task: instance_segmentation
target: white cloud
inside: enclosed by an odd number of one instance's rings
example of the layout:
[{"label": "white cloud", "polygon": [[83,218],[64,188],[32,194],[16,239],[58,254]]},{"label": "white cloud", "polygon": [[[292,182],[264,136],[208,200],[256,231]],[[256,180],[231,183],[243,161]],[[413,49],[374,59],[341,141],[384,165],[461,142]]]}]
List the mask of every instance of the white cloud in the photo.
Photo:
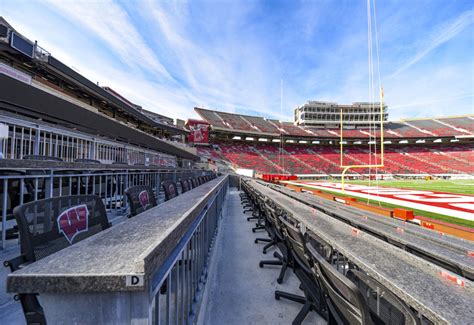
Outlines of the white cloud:
[{"label": "white cloud", "polygon": [[389,78],[395,77],[412,66],[422,59],[432,51],[450,40],[455,37],[461,32],[468,27],[474,23],[474,13],[473,9],[465,12],[459,16],[454,20],[444,24],[441,26],[431,35],[427,37],[427,41],[422,48],[419,49],[416,54],[395,71]]},{"label": "white cloud", "polygon": [[[331,3],[320,6],[310,2],[277,18],[258,2],[247,2],[244,6],[231,2],[162,2],[142,1],[130,3],[66,1],[47,0],[29,5],[19,11],[15,1],[7,2],[5,13],[7,19],[27,37],[33,36],[57,58],[76,68],[87,78],[112,87],[137,104],[161,114],[183,119],[195,117],[192,107],[198,106],[232,112],[254,112],[258,115],[292,121],[292,108],[309,100],[325,100],[343,103],[368,100],[366,27],[365,16],[337,24],[337,32],[332,30],[334,17],[325,11],[331,10]],[[472,111],[472,95],[473,84],[465,72],[474,65],[461,56],[452,55],[443,62],[435,62],[429,53],[471,25],[472,10],[441,27],[412,51],[412,56],[406,56],[409,48],[397,28],[398,23],[408,24],[402,14],[385,14],[393,19],[380,19],[385,25],[380,26],[382,70],[400,70],[391,78],[385,78],[385,92],[392,118],[437,114]],[[283,113],[280,115],[280,79],[284,80]],[[394,35],[397,42],[395,52],[388,44]],[[311,20],[312,12],[318,12],[317,19]],[[417,65],[422,60],[431,64]],[[404,25],[404,33],[412,27]]]},{"label": "white cloud", "polygon": [[64,16],[70,21],[84,29],[92,32],[94,36],[98,37],[112,50],[121,58],[122,62],[128,64],[132,67],[138,68],[146,66],[157,74],[157,78],[162,79],[172,79],[170,74],[167,70],[156,58],[152,50],[148,47],[140,34],[133,25],[129,18],[128,14],[113,1],[90,2],[51,0],[46,0],[45,3],[53,10]]}]

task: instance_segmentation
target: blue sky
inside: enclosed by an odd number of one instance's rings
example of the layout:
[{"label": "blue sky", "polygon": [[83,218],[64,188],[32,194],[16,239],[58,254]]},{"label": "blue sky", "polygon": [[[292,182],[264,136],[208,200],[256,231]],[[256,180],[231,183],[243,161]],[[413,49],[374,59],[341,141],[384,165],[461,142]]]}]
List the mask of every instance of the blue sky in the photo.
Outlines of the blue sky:
[{"label": "blue sky", "polygon": [[[195,117],[194,106],[282,119],[291,121],[293,108],[309,100],[323,100],[344,103],[369,100],[366,0],[293,1],[223,1],[53,1],[0,0],[0,14],[20,32],[93,81],[117,90],[132,101],[146,108],[171,117],[184,119]],[[383,0],[376,3],[381,78],[391,119],[469,114],[474,114],[474,13],[471,1],[418,0],[408,1]],[[283,79],[283,111],[280,115],[280,87]]]}]

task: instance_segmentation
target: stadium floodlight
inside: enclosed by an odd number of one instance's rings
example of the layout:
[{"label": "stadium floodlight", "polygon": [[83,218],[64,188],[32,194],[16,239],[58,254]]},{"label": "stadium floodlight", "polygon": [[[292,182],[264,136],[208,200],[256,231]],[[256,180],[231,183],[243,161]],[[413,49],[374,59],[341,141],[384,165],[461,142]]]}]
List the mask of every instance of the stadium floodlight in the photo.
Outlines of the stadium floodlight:
[{"label": "stadium floodlight", "polygon": [[241,140],[241,137],[239,136],[235,136],[231,139],[234,140]]},{"label": "stadium floodlight", "polygon": [[416,140],[416,143],[423,143],[427,142],[423,139],[418,139],[420,140]]},{"label": "stadium floodlight", "polygon": [[258,141],[261,142],[268,142],[268,139],[266,138],[258,138]]},{"label": "stadium floodlight", "polygon": [[279,143],[280,141],[280,139],[272,139],[272,142],[275,142]]},{"label": "stadium floodlight", "polygon": [[442,139],[437,139],[432,142],[434,143],[441,143],[442,141]]},{"label": "stadium floodlight", "polygon": [[245,140],[250,141],[254,141],[254,138],[252,137],[246,137]]}]

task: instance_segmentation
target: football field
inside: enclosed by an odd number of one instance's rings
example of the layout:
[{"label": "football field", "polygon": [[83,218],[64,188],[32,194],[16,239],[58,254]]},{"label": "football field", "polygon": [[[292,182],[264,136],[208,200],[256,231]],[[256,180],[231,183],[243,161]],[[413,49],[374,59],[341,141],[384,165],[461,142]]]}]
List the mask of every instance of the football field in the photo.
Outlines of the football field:
[{"label": "football field", "polygon": [[[344,182],[347,184],[352,184],[372,186],[378,186],[408,189],[422,190],[440,192],[445,192],[459,194],[463,194],[474,195],[474,179],[472,180],[394,180],[374,181],[348,180]],[[333,182],[339,182],[338,180]]]},{"label": "football field", "polygon": [[464,226],[474,227],[474,180],[433,180],[429,181],[425,180],[395,180],[391,181],[347,181],[343,192],[340,181],[292,181],[287,183],[320,190],[341,196],[349,196],[358,198],[360,201],[378,205],[390,208],[400,207],[413,210],[416,215],[428,217]]}]

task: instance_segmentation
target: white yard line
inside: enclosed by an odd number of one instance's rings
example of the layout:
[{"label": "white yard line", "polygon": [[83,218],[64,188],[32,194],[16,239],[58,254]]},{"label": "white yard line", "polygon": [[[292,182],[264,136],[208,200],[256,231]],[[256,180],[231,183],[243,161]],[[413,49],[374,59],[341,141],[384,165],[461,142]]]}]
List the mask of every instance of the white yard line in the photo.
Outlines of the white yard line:
[{"label": "white yard line", "polygon": [[347,190],[344,191],[336,189],[302,183],[295,182],[289,181],[285,181],[284,183],[301,186],[301,185],[312,188],[322,190],[334,192],[347,195],[355,196],[363,198],[368,198],[372,200],[378,200],[386,203],[398,205],[430,212],[449,216],[467,220],[474,221],[474,217],[473,213],[466,212],[449,209],[444,208],[440,207],[417,203],[397,199],[387,198],[380,196],[360,193]]}]

